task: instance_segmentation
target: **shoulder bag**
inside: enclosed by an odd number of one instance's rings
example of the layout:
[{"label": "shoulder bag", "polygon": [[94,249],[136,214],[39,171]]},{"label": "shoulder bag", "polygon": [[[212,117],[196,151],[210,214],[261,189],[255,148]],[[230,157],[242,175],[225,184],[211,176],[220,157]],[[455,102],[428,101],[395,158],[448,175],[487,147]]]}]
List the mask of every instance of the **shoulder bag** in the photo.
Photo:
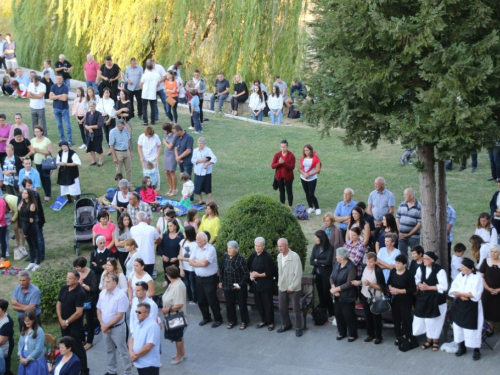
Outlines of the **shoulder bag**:
[{"label": "shoulder bag", "polygon": [[57,169],[57,159],[52,157],[51,153],[49,151],[49,155],[42,159],[42,170],[44,171],[48,171]]},{"label": "shoulder bag", "polygon": [[188,325],[187,319],[183,311],[179,310],[178,312],[170,313],[164,317],[164,335],[167,340],[176,332],[185,331]]},{"label": "shoulder bag", "polygon": [[380,315],[381,314],[391,311],[391,306],[389,302],[389,298],[385,296],[385,293],[383,289],[382,292],[382,296],[374,296],[370,288],[368,288],[371,298],[369,299],[370,305],[370,311],[374,314]]}]

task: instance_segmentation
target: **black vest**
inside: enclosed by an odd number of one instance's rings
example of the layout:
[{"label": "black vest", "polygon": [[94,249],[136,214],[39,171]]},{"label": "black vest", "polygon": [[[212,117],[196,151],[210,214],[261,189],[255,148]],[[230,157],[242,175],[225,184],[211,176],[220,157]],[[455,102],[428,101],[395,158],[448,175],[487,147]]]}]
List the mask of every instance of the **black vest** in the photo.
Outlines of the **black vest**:
[{"label": "black vest", "polygon": [[[440,316],[439,306],[446,303],[446,297],[444,293],[439,293],[436,291],[424,291],[426,292],[418,291],[414,314],[418,317],[423,318],[434,318]],[[420,267],[421,271],[421,282],[426,284],[429,286],[436,286],[438,283],[437,274],[442,268],[442,267],[434,263],[432,267],[432,271],[427,279],[426,276],[426,267],[423,263]]]},{"label": "black vest", "polygon": [[[63,166],[59,168],[57,184],[64,186],[69,186],[74,184],[75,179],[79,177],[79,170],[78,166]],[[67,163],[73,163],[72,157],[75,153],[73,150],[69,149],[68,152],[68,156]],[[61,149],[58,153],[61,160],[63,152]]]}]

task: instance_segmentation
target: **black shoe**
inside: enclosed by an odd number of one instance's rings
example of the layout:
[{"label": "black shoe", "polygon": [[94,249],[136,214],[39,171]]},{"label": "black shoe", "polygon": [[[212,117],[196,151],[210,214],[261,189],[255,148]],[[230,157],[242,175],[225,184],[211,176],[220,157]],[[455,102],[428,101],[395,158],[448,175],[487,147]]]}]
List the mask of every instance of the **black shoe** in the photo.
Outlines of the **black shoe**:
[{"label": "black shoe", "polygon": [[148,123],[147,122],[143,122],[142,125],[144,126],[148,126]]},{"label": "black shoe", "polygon": [[476,173],[477,171],[477,167],[473,167],[475,168],[472,168],[471,173]]},{"label": "black shoe", "polygon": [[212,321],[211,319],[205,320],[206,319],[202,320],[199,324],[199,326],[203,326]]},{"label": "black shoe", "polygon": [[215,321],[211,326],[211,328],[216,328],[218,327],[223,323],[222,320],[220,321]]},{"label": "black shoe", "polygon": [[458,344],[458,349],[456,353],[454,354],[458,357],[461,356],[465,354],[467,350],[464,342],[462,342]]},{"label": "black shoe", "polygon": [[350,342],[355,342],[353,341],[357,340],[358,337],[356,336],[352,337],[349,337],[347,341]]},{"label": "black shoe", "polygon": [[211,120],[209,118],[205,118],[204,117],[203,122],[207,122]]},{"label": "black shoe", "polygon": [[303,334],[303,330],[301,329],[297,329],[296,332],[296,337],[301,337]]},{"label": "black shoe", "polygon": [[494,177],[490,177],[486,180],[489,181],[493,181],[496,179]]},{"label": "black shoe", "polygon": [[460,172],[466,169],[466,166],[464,165],[460,165],[462,166],[458,167],[457,171]]},{"label": "black shoe", "polygon": [[339,341],[345,338],[345,336],[339,335],[336,337],[337,342],[338,341]]},{"label": "black shoe", "polygon": [[374,344],[377,345],[381,344],[382,342],[382,338],[377,338],[376,340],[375,338]]},{"label": "black shoe", "polygon": [[368,336],[364,341],[364,343],[368,343],[372,341],[373,341],[374,337],[372,336]]},{"label": "black shoe", "polygon": [[473,360],[477,361],[478,360],[482,357],[481,356],[480,349],[474,349],[473,356]]},{"label": "black shoe", "polygon": [[287,331],[291,329],[292,327],[292,325],[288,325],[290,326],[283,327],[283,326],[279,329],[277,331],[278,333],[282,333]]}]

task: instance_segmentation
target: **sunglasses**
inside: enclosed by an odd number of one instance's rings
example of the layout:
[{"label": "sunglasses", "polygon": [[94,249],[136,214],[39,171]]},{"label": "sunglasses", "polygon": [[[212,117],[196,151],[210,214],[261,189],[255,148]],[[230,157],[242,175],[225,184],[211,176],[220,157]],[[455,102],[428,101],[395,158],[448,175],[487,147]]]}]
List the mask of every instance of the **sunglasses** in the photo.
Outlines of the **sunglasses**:
[{"label": "sunglasses", "polygon": [[135,313],[141,315],[141,314],[147,312],[145,311],[143,312],[136,310]]}]

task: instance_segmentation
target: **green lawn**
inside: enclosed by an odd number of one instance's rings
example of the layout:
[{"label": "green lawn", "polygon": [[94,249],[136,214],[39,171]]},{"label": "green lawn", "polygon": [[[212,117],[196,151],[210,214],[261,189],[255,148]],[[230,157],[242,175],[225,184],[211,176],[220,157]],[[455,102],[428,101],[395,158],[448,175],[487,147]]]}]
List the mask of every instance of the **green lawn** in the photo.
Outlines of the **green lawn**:
[{"label": "green lawn", "polygon": [[[270,167],[273,154],[278,151],[281,139],[287,139],[291,150],[299,159],[302,147],[306,143],[312,143],[322,161],[323,167],[319,179],[317,194],[323,213],[333,210],[342,197],[344,187],[354,188],[356,201],[367,201],[368,194],[372,190],[375,177],[384,176],[387,181],[387,188],[393,192],[398,205],[402,200],[404,188],[411,187],[418,191],[418,173],[414,167],[399,165],[398,160],[403,151],[400,145],[381,143],[378,149],[373,151],[366,147],[359,151],[354,148],[346,148],[339,139],[342,131],[333,131],[331,137],[322,139],[317,131],[297,123],[286,122],[291,126],[275,126],[242,122],[233,119],[217,118],[209,115],[212,121],[206,122],[204,136],[207,140],[207,144],[219,158],[213,173],[213,198],[219,204],[221,215],[236,200],[244,195],[256,193],[264,194],[278,199],[278,193],[272,190],[273,171]],[[448,179],[448,188],[450,203],[456,209],[458,218],[455,230],[455,242],[461,241],[468,245],[468,238],[474,231],[474,224],[480,212],[489,210],[488,203],[497,185],[486,181],[490,174],[487,153],[479,154],[479,171],[471,175],[470,170],[450,173]],[[46,204],[45,211],[47,222],[44,229],[47,245],[46,262],[57,262],[60,258],[73,258],[73,230],[74,212],[71,204],[59,212],[51,211]],[[73,137],[76,144],[73,149],[77,151],[83,162],[80,172],[82,191],[95,193],[99,196],[104,194],[107,188],[114,185],[115,168],[111,157],[106,156],[103,168],[89,167],[90,159],[88,155],[77,148],[81,143],[79,132],[73,120]],[[13,122],[14,112],[22,112],[26,123],[30,125],[29,103],[25,100],[14,100],[2,97],[0,101],[0,112],[7,115],[9,124]],[[300,223],[312,247],[312,233],[322,225],[321,217],[312,216],[311,220]],[[16,278],[1,275],[0,296],[9,300]],[[47,104],[48,127],[51,140],[55,143],[59,140],[57,129],[51,108],[51,104]],[[297,172],[294,187],[294,204],[306,203]],[[133,183],[138,184],[141,177],[139,159],[135,153],[133,164]],[[187,111],[180,109],[179,124],[189,127]],[[143,128],[136,119],[133,134],[135,141]],[[52,196],[56,197],[59,192],[54,173]],[[13,261],[14,266],[24,267],[28,264],[24,261]],[[162,192],[166,191],[166,180],[162,177]],[[162,132],[159,124],[155,126],[161,138]],[[85,256],[91,248],[83,248]],[[11,250],[16,245],[11,240]],[[161,115],[160,122],[166,119]]]}]

